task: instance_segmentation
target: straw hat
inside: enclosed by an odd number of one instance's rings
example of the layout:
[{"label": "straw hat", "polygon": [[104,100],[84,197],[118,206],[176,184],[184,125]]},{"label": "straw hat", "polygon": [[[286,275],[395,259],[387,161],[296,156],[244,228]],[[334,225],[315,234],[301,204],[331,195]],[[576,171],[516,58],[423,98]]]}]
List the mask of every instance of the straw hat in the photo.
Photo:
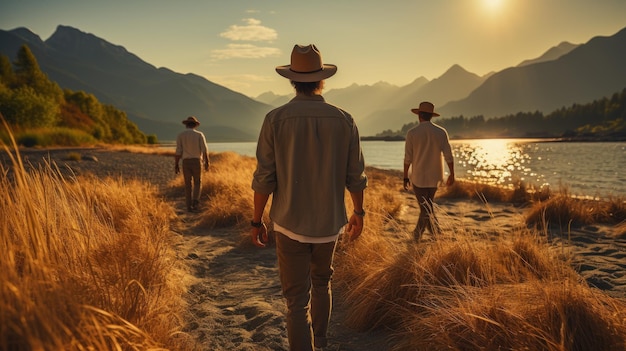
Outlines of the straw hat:
[{"label": "straw hat", "polygon": [[333,76],[337,70],[337,66],[330,64],[323,64],[320,52],[314,45],[311,44],[307,46],[295,45],[292,51],[291,58],[291,65],[277,66],[276,69],[277,73],[284,77],[297,82],[317,82]]},{"label": "straw hat", "polygon": [[197,118],[193,116],[189,116],[189,117],[181,122],[186,125],[192,124],[199,125],[200,123]]},{"label": "straw hat", "polygon": [[432,103],[428,102],[421,102],[418,108],[411,109],[412,112],[416,114],[420,112],[428,113],[432,114],[433,117],[440,116],[439,114],[434,112],[434,106]]}]

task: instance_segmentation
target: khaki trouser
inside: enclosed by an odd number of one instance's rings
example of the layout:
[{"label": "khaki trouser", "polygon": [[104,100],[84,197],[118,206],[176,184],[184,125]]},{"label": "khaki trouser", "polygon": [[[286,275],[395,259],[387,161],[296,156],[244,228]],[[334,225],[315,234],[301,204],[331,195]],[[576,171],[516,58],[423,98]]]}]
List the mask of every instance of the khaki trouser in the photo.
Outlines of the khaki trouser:
[{"label": "khaki trouser", "polygon": [[[190,208],[198,203],[200,197],[201,187],[201,162],[199,158],[195,158],[191,159],[183,159],[182,164],[182,168],[185,187],[185,192],[186,204],[187,208]],[[192,186],[192,179],[193,181],[193,189]]]},{"label": "khaki trouser", "polygon": [[327,343],[326,335],[331,313],[332,303],[331,279],[333,272],[332,263],[335,249],[336,241],[322,244],[308,244],[295,241],[280,233],[276,233],[276,246],[282,290],[287,306],[287,327],[290,350],[295,351],[311,351],[314,347],[325,347]]},{"label": "khaki trouser", "polygon": [[414,231],[415,240],[420,240],[425,229],[428,229],[433,236],[440,234],[440,229],[434,212],[433,201],[437,188],[424,188],[413,186],[413,190],[420,208],[420,212],[416,227]]}]

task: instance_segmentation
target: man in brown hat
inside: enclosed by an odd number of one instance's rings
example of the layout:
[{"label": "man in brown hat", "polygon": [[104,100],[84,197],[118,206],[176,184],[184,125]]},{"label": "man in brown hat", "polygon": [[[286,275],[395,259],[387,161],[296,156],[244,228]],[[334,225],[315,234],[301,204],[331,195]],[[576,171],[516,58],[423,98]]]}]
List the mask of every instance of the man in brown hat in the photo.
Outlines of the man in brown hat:
[{"label": "man in brown hat", "polygon": [[[349,240],[357,239],[362,232],[365,213],[363,209],[363,192],[367,184],[358,130],[351,115],[339,108],[325,102],[321,94],[324,80],[335,74],[337,67],[329,64],[323,64],[320,53],[314,45],[303,46],[295,45],[291,55],[291,65],[276,67],[277,73],[290,80],[297,94],[290,102],[268,113],[262,125],[257,146],[257,167],[253,177],[254,209],[251,232],[252,242],[261,248],[268,242],[267,230],[262,221],[264,210],[271,193],[272,201],[269,215],[273,223],[281,284],[288,310],[286,318],[290,350],[311,350],[327,346],[326,334],[332,307],[331,277],[333,273],[332,261],[338,237],[342,234]],[[349,191],[354,209],[348,220],[344,201],[345,188]]]},{"label": "man in brown hat", "polygon": [[201,187],[201,167],[203,162],[205,171],[208,171],[209,165],[208,151],[204,134],[196,129],[200,124],[196,117],[191,116],[181,122],[186,126],[186,130],[177,135],[175,157],[175,174],[180,173],[179,162],[182,158],[184,185],[185,183],[185,194],[187,210],[191,212],[198,210]]},{"label": "man in brown hat", "polygon": [[[453,184],[455,180],[453,157],[447,131],[443,128],[431,122],[431,118],[440,115],[434,112],[434,105],[429,102],[421,102],[419,107],[410,110],[419,116],[419,124],[407,132],[405,143],[404,172],[404,189],[408,190],[411,184],[420,208],[420,213],[414,233],[415,238],[418,242],[427,227],[432,235],[437,235],[440,230],[434,212],[433,201],[438,185],[443,181],[443,171],[442,154],[448,166],[450,174],[446,182],[448,186]],[[409,168],[412,172],[409,176]]]}]

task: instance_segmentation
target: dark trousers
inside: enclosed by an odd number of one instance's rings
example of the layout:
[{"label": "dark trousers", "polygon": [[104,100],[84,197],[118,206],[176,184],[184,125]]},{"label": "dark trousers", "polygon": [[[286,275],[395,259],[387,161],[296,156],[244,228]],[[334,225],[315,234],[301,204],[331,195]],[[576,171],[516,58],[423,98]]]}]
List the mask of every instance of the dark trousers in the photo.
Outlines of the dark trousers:
[{"label": "dark trousers", "polygon": [[287,305],[287,314],[286,319],[289,345],[291,351],[311,351],[314,347],[327,347],[327,342],[326,334],[331,314],[332,303],[331,279],[333,272],[332,264],[336,242],[316,244],[301,243],[277,232],[276,237],[276,247],[282,291]]},{"label": "dark trousers", "polygon": [[[185,187],[185,191],[186,205],[188,209],[197,206],[200,197],[201,187],[201,162],[199,158],[194,158],[192,159],[183,159],[182,164],[182,168]],[[191,186],[193,181],[193,187]]]},{"label": "dark trousers", "polygon": [[415,194],[420,210],[419,217],[414,232],[415,239],[420,240],[423,233],[427,228],[432,235],[439,235],[440,229],[434,212],[433,201],[437,188],[422,188],[413,186],[413,190]]}]

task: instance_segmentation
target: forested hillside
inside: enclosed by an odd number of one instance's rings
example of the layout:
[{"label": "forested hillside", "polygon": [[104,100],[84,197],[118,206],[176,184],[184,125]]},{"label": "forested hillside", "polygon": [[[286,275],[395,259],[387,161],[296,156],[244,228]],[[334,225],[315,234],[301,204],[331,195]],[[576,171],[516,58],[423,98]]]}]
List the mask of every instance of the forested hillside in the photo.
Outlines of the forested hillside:
[{"label": "forested hillside", "polygon": [[[626,88],[620,92],[614,94],[609,98],[598,99],[588,104],[575,104],[569,107],[564,107],[544,116],[541,112],[522,112],[497,118],[487,119],[481,115],[471,117],[435,118],[433,122],[447,129],[451,138],[505,138],[552,137],[595,140],[626,140]],[[376,135],[376,139],[403,139],[407,131],[418,124],[417,115],[414,122],[403,125],[399,131],[386,130]]]},{"label": "forested hillside", "polygon": [[[125,112],[119,110],[112,106],[100,103],[95,96],[81,91],[62,90],[56,83],[51,81],[46,74],[42,72],[35,57],[27,46],[23,45],[18,52],[17,57],[13,63],[4,55],[0,55],[0,112],[15,136],[18,144],[26,146],[44,146],[61,145],[68,146],[89,145],[97,143],[113,143],[130,144],[156,142],[156,137],[144,135],[137,126],[128,119]],[[3,130],[0,135],[4,142],[8,142],[8,133]]]}]

